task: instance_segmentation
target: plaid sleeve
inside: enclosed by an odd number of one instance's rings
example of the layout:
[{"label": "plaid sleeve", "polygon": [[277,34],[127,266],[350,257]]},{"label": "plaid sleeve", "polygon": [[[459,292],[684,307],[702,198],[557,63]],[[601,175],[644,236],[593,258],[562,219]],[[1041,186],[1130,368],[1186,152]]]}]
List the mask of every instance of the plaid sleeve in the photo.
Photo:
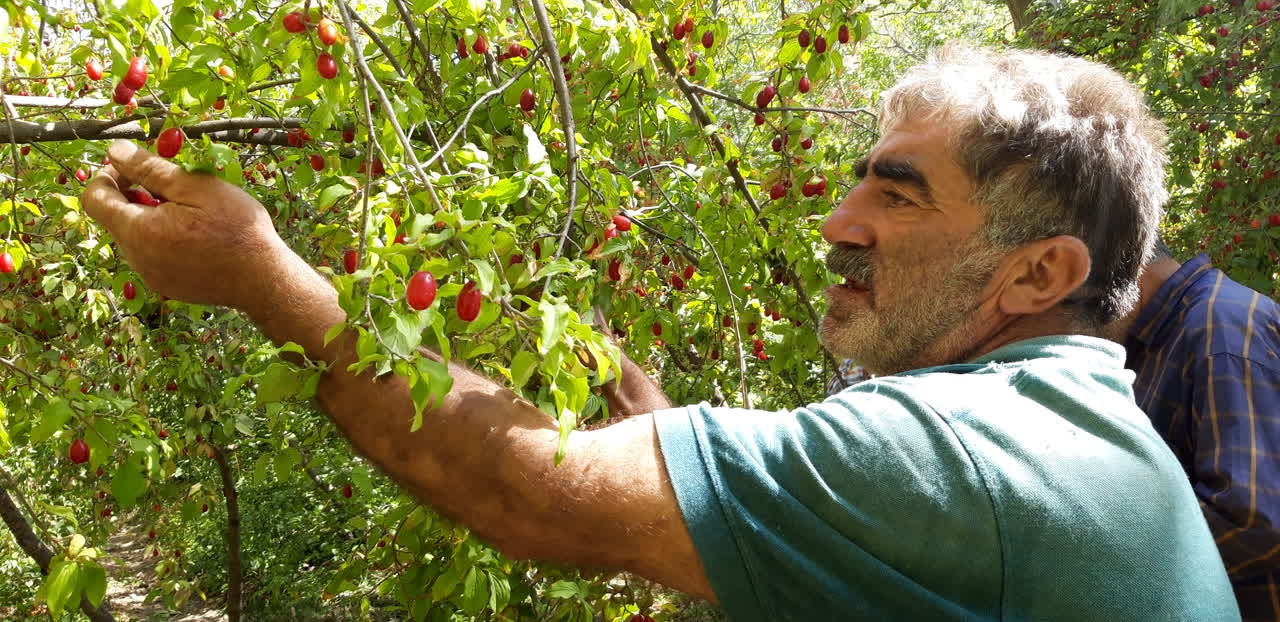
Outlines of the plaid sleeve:
[{"label": "plaid sleeve", "polygon": [[1196,365],[1196,396],[1192,412],[1197,428],[1194,462],[1193,484],[1231,579],[1236,582],[1280,567],[1280,532],[1276,523],[1280,518],[1280,412],[1280,372],[1233,354],[1220,354],[1201,359]]}]

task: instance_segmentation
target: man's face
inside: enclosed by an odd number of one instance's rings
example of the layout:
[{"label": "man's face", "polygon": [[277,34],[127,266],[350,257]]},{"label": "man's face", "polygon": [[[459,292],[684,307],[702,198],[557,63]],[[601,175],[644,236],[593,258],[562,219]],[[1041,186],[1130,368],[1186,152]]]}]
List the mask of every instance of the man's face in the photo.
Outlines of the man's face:
[{"label": "man's face", "polygon": [[972,191],[970,180],[947,153],[945,134],[937,123],[905,123],[884,135],[868,156],[862,181],[849,193],[822,227],[823,237],[833,245],[827,260],[829,269],[847,279],[845,283],[827,289],[828,309],[820,332],[826,347],[838,356],[849,358],[877,374],[888,374],[964,358],[973,347],[971,316],[980,303],[982,292],[1003,255],[987,245],[981,235],[982,213],[968,201]]}]

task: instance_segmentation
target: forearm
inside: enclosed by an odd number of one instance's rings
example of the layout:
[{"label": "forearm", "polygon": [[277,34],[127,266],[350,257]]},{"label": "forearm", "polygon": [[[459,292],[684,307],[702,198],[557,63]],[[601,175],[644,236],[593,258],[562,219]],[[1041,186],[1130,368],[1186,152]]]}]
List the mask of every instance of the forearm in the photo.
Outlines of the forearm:
[{"label": "forearm", "polygon": [[[323,346],[323,335],[346,317],[328,280],[297,259],[277,281],[282,290],[262,297],[275,302],[269,308],[247,311],[259,328],[278,345],[291,340],[303,347],[309,358],[329,364],[317,390],[318,402],[354,446],[412,494],[441,513],[464,524],[508,556],[559,561],[583,568],[628,570],[704,597],[712,598],[666,474],[652,420],[638,416],[601,432],[575,432],[562,463],[554,463],[559,434],[553,420],[538,408],[463,365],[450,364],[453,387],[438,407],[424,410],[422,427],[410,433],[414,410],[406,379],[395,375],[353,374],[347,371],[356,360],[355,335],[349,331]],[[646,390],[637,408],[655,408],[668,402]],[[628,383],[649,382],[641,369],[628,361]]]},{"label": "forearm", "polygon": [[375,376],[372,371],[352,375],[347,368],[356,362],[354,333],[347,331],[325,346],[322,338],[331,327],[347,320],[330,282],[299,259],[289,259],[287,273],[276,280],[281,286],[263,298],[273,303],[260,309],[245,310],[260,330],[279,345],[289,341],[300,344],[309,358],[329,365],[317,389],[318,402],[353,445],[411,493],[447,516],[464,522],[492,541],[501,541],[493,534],[510,518],[505,510],[523,495],[502,478],[511,471],[511,456],[552,464],[558,435],[551,418],[496,384],[461,365],[450,365],[454,386],[439,408],[425,410],[420,430],[409,432],[415,410],[405,378],[394,375]]},{"label": "forearm", "polygon": [[671,402],[657,383],[646,374],[644,370],[622,353],[621,360],[622,367],[620,379],[615,379],[605,384],[601,390],[608,403],[611,418],[625,418],[653,412],[671,407]]}]

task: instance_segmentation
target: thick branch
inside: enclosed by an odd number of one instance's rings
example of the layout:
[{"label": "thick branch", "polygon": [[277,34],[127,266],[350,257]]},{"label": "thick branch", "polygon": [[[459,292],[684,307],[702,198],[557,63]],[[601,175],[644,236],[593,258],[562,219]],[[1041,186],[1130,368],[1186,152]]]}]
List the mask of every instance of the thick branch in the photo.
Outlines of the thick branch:
[{"label": "thick branch", "polygon": [[[19,547],[39,565],[42,574],[47,574],[54,555],[52,550],[39,539],[4,487],[0,485],[0,517],[12,533]],[[97,608],[92,607],[86,598],[82,596],[79,606],[81,611],[93,622],[114,622],[114,618],[109,611],[108,603],[104,600]]]},{"label": "thick branch", "polygon": [[567,172],[563,178],[566,182],[568,201],[565,224],[560,235],[557,251],[557,256],[563,255],[568,234],[571,229],[577,198],[577,180],[578,154],[576,143],[576,131],[571,107],[572,101],[566,80],[554,31],[542,0],[530,0],[547,54],[547,63],[550,67],[552,80],[557,94],[561,124],[565,137],[567,160]]},{"label": "thick branch", "polygon": [[[151,122],[149,131],[143,128],[139,118],[131,121],[85,119],[52,123],[37,123],[25,121],[14,121],[11,135],[0,134],[0,144],[9,142],[26,143],[84,140],[147,139],[156,137],[162,129],[162,123]],[[303,127],[306,121],[302,118],[288,117],[281,119],[263,117],[259,118],[224,119],[207,121],[184,126],[183,131],[189,139],[208,134],[214,139],[237,139],[231,133],[241,130],[268,128],[289,129]],[[288,145],[285,132],[274,132],[264,136],[243,136],[242,142]]]},{"label": "thick branch", "polygon": [[224,447],[214,447],[214,456],[221,477],[228,516],[227,523],[228,567],[227,616],[229,622],[237,622],[241,619],[243,578],[240,524],[241,524],[235,480]]}]

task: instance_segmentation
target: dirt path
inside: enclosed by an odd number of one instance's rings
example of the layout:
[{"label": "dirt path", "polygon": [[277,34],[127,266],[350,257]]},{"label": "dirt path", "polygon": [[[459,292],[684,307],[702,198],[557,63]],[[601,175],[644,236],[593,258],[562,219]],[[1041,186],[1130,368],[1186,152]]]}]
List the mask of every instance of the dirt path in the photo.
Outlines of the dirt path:
[{"label": "dirt path", "polygon": [[157,582],[156,573],[156,559],[147,554],[148,540],[144,529],[126,518],[118,531],[109,538],[105,550],[107,555],[102,562],[108,573],[108,589],[106,598],[116,619],[121,622],[154,622],[158,621],[175,622],[214,622],[227,620],[218,601],[202,601],[197,597],[191,597],[180,612],[171,612],[165,607],[162,598],[147,599],[148,593]]}]

